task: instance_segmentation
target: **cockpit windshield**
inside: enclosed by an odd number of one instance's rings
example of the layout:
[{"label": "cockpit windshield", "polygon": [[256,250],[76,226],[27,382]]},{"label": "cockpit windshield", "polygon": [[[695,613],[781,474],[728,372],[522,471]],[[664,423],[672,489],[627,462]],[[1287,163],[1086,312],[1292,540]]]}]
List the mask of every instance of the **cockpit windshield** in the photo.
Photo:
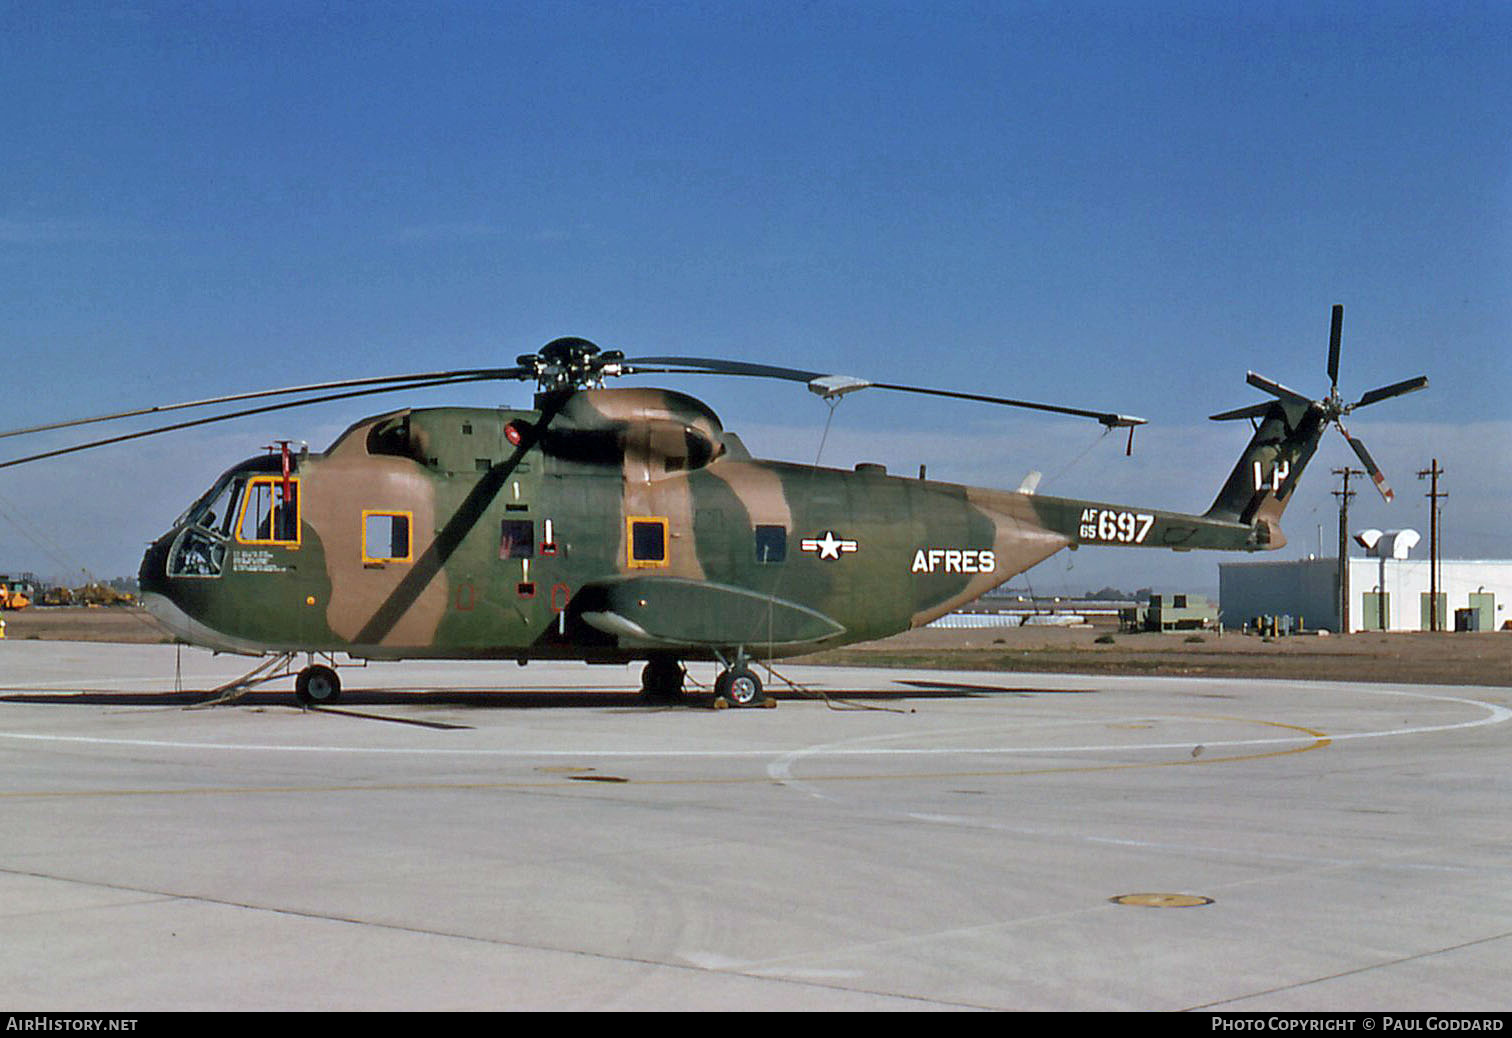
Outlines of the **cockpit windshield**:
[{"label": "cockpit windshield", "polygon": [[235,478],[224,479],[188,518],[196,525],[212,531],[223,538],[229,536],[246,483],[245,475],[238,474]]}]

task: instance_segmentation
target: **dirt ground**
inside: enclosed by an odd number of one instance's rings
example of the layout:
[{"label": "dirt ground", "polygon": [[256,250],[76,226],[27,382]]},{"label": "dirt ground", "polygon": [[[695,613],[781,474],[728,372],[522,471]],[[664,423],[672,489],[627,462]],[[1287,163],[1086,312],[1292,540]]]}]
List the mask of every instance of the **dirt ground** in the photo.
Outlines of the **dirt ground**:
[{"label": "dirt ground", "polygon": [[[1269,640],[1233,633],[1122,634],[1107,626],[1075,628],[1035,627],[964,630],[920,629],[882,640],[804,657],[806,663],[928,667],[964,670],[1248,677],[1497,686],[1512,686],[1512,632],[1472,633],[1360,633],[1344,637],[1310,634]],[[143,610],[131,608],[34,608],[4,614],[7,638],[136,643],[172,641]]]},{"label": "dirt ground", "polygon": [[165,643],[173,640],[144,609],[123,607],[33,607],[24,610],[0,612],[0,618],[7,624],[5,634],[7,639],[21,639],[129,643]]},{"label": "dirt ground", "polygon": [[1358,633],[1343,637],[1315,633],[1270,639],[1230,632],[1122,634],[1110,627],[1076,628],[1025,627],[1002,629],[964,630],[920,629],[874,643],[844,648],[809,657],[805,662],[938,667],[981,670],[1184,676],[1272,677],[1285,679],[1512,686],[1512,633]]}]

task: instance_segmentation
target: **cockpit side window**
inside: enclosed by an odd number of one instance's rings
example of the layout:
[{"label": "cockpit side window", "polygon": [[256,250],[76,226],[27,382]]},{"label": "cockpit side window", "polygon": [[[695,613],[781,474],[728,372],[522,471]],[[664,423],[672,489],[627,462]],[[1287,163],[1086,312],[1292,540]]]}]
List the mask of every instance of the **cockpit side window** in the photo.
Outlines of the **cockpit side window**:
[{"label": "cockpit side window", "polygon": [[297,545],[300,539],[299,504],[299,481],[296,477],[285,481],[281,476],[254,478],[248,482],[236,527],[236,539],[243,543]]}]

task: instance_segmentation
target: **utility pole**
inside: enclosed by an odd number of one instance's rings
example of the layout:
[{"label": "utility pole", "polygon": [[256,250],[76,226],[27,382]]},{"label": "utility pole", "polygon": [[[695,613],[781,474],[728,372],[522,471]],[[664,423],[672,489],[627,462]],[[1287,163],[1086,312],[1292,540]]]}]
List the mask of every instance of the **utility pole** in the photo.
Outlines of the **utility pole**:
[{"label": "utility pole", "polygon": [[1350,595],[1347,545],[1349,540],[1348,522],[1349,502],[1356,494],[1348,488],[1351,476],[1368,474],[1363,471],[1347,467],[1331,470],[1334,474],[1342,477],[1342,489],[1331,492],[1339,501],[1338,554],[1339,576],[1339,602],[1340,634],[1348,634],[1351,630],[1349,613]]},{"label": "utility pole", "polygon": [[1438,532],[1439,501],[1449,495],[1438,490],[1438,478],[1445,473],[1439,466],[1436,458],[1432,460],[1430,468],[1417,473],[1419,479],[1430,477],[1430,492],[1426,495],[1430,501],[1430,631],[1439,631],[1442,618],[1438,614],[1439,537]]}]

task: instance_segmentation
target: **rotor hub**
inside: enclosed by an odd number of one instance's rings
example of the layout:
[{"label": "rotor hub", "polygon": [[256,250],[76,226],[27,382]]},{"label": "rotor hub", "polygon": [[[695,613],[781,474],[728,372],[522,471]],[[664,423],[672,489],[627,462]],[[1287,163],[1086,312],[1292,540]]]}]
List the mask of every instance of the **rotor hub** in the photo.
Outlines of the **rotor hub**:
[{"label": "rotor hub", "polygon": [[517,358],[518,365],[537,381],[539,392],[546,393],[603,387],[604,378],[622,373],[623,353],[615,350],[605,351],[590,341],[579,337],[562,337],[547,343],[537,354],[523,355]]},{"label": "rotor hub", "polygon": [[1341,395],[1335,389],[1328,397],[1318,402],[1322,409],[1326,420],[1335,422],[1342,416],[1352,410],[1345,403]]}]

